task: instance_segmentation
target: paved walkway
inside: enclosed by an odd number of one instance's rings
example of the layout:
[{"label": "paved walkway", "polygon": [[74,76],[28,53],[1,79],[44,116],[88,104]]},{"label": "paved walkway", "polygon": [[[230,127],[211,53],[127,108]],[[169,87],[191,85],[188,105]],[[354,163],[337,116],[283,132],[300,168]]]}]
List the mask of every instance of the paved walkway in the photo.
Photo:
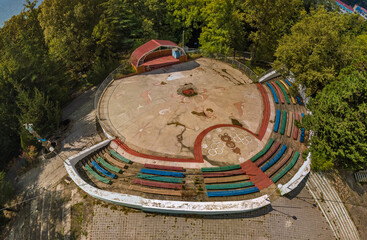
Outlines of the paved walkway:
[{"label": "paved walkway", "polygon": [[358,232],[345,207],[342,201],[339,196],[335,190],[329,182],[323,175],[319,173],[315,173],[311,172],[306,185],[310,192],[313,196],[323,213],[330,225],[337,239],[355,240],[360,239]]},{"label": "paved walkway", "polygon": [[307,190],[301,187],[302,191],[297,190],[297,196],[291,196],[291,199],[283,197],[273,202],[271,206],[249,213],[230,215],[199,217],[190,217],[171,215],[161,215],[149,214],[142,212],[129,212],[113,209],[99,205],[94,205],[93,213],[93,218],[88,226],[90,226],[88,230],[87,239],[93,240],[126,239],[142,240],[157,239],[191,239],[195,240],[206,239],[228,239],[232,240],[261,239],[280,239],[284,240],[291,239],[299,240],[318,239],[325,239],[330,240],[335,239],[330,227]]}]

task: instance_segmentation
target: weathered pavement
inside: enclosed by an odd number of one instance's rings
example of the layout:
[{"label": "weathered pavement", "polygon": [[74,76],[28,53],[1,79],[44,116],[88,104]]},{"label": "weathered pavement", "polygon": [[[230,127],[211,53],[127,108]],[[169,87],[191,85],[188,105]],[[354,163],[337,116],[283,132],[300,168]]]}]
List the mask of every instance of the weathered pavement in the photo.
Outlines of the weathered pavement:
[{"label": "weathered pavement", "polygon": [[308,189],[313,196],[324,215],[333,231],[337,239],[344,239],[349,240],[360,239],[358,232],[343,203],[338,194],[333,187],[329,182],[321,173],[317,173],[311,172],[306,185]]}]

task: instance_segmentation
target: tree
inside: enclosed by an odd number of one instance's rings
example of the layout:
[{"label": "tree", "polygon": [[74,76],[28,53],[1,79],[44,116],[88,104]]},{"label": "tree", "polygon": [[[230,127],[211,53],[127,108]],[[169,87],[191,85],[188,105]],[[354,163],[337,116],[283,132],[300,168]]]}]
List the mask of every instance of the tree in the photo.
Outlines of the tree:
[{"label": "tree", "polygon": [[[11,182],[6,181],[4,172],[0,171],[0,208],[3,208],[6,203],[11,199],[13,193],[13,189],[11,184],[9,183]],[[0,211],[0,226],[1,228],[1,224],[4,222],[4,218],[3,211]]]},{"label": "tree", "polygon": [[312,129],[315,133],[311,139],[310,150],[312,154],[312,165],[314,169],[321,170],[328,170],[334,167],[339,167],[356,170],[367,168],[367,159],[366,161],[367,150],[367,57],[361,60],[353,63],[350,67],[343,69],[341,75],[326,86],[316,97],[311,100],[307,107],[312,111],[312,115],[308,115],[304,117],[303,124],[307,129]]},{"label": "tree", "polygon": [[251,0],[244,0],[243,3],[244,14],[246,22],[253,28],[249,36],[253,43],[252,50],[251,49],[252,55],[251,59],[253,62],[257,58],[268,60],[272,60],[276,47],[277,49],[278,42],[283,36],[283,35],[288,33],[291,27],[296,23],[299,18],[302,4],[301,0],[276,0],[272,1],[264,0],[259,0],[255,1]]},{"label": "tree", "polygon": [[[286,35],[280,42],[275,54],[276,58],[275,67],[278,68],[285,67],[286,73],[292,72],[297,80],[295,86],[301,84],[307,88],[306,93],[309,96],[314,96],[336,77],[342,68],[349,65],[351,61],[359,55],[363,55],[362,46],[356,41],[350,24],[346,24],[351,19],[359,17],[345,14],[341,15],[335,12],[328,12],[322,7],[317,10],[311,10],[311,13],[303,16],[302,20],[293,26],[290,35]],[[363,25],[364,23],[358,23],[358,21],[354,21],[353,28],[358,28],[358,25]]]},{"label": "tree", "polygon": [[199,39],[203,49],[209,52],[217,52],[230,54],[229,53],[234,49],[236,41],[240,43],[244,41],[242,32],[243,26],[242,24],[243,20],[243,13],[240,11],[238,1],[234,0],[212,0],[207,2],[207,4],[202,11],[203,18],[204,22],[204,26],[202,28],[202,32]]}]

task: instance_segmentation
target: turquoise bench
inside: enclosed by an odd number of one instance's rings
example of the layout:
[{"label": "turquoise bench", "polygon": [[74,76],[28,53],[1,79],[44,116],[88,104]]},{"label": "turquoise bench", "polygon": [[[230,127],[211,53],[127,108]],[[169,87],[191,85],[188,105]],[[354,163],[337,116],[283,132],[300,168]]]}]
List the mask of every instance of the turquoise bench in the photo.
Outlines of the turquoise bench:
[{"label": "turquoise bench", "polygon": [[147,180],[157,181],[161,182],[178,183],[183,183],[183,180],[180,178],[174,178],[168,177],[156,176],[150,175],[139,173],[137,175],[138,179],[139,178]]},{"label": "turquoise bench", "polygon": [[119,160],[120,160],[126,163],[131,163],[131,160],[128,159],[122,156],[113,150],[110,150],[110,152],[112,155],[113,156]]},{"label": "turquoise bench", "polygon": [[281,178],[290,170],[291,170],[297,161],[300,155],[298,151],[297,151],[289,164],[276,175],[271,179],[275,184],[280,178]]},{"label": "turquoise bench", "polygon": [[229,165],[231,166],[215,167],[211,167],[201,168],[202,172],[212,172],[223,171],[227,171],[232,170],[239,169],[242,167],[239,165]]},{"label": "turquoise bench", "polygon": [[242,188],[254,186],[254,183],[252,182],[238,182],[240,183],[224,184],[219,184],[207,185],[204,187],[208,190],[222,190],[229,189]]},{"label": "turquoise bench", "polygon": [[282,121],[280,133],[283,135],[284,135],[286,126],[287,118],[287,113],[284,109],[283,112]]},{"label": "turquoise bench", "polygon": [[249,159],[253,162],[255,161],[262,156],[269,150],[272,145],[274,141],[274,140],[275,139],[271,138],[270,139],[266,146],[259,152],[254,156],[251,158]]},{"label": "turquoise bench", "polygon": [[88,172],[95,178],[99,181],[107,184],[110,184],[111,181],[110,180],[106,178],[101,176],[97,173],[87,164],[85,166],[84,164],[84,169]]},{"label": "turquoise bench", "polygon": [[102,157],[98,156],[97,160],[106,168],[111,171],[119,173],[121,172],[121,169],[118,168],[113,166],[104,160]]},{"label": "turquoise bench", "polygon": [[287,148],[287,147],[284,143],[283,145],[279,152],[270,160],[260,168],[263,172],[264,172],[277,162],[282,156],[286,150]]},{"label": "turquoise bench", "polygon": [[256,187],[252,187],[252,188],[243,189],[239,190],[219,191],[215,191],[207,192],[207,196],[210,197],[221,197],[232,196],[243,195],[257,192],[260,190]]}]

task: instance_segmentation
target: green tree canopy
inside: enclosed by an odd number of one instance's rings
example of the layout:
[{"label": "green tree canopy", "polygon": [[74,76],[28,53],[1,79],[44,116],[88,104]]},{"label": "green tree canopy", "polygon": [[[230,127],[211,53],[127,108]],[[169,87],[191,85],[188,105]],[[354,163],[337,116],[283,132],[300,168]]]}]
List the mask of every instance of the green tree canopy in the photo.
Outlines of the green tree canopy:
[{"label": "green tree canopy", "polygon": [[363,55],[363,41],[356,41],[355,36],[355,31],[360,32],[365,26],[358,16],[348,15],[341,15],[335,12],[328,12],[322,7],[317,10],[312,10],[309,15],[303,15],[302,20],[294,25],[291,30],[291,34],[285,36],[280,42],[275,54],[276,58],[275,66],[279,68],[284,66],[289,71],[293,73],[296,79],[296,83],[307,87],[307,96],[314,96],[336,77],[342,68],[349,65],[351,61],[359,55]]},{"label": "green tree canopy", "polygon": [[314,130],[314,134],[311,139],[310,150],[312,153],[312,165],[315,169],[322,170],[328,170],[334,167],[340,167],[350,169],[362,169],[367,167],[367,158],[366,160],[367,151],[367,58],[353,63],[350,67],[343,69],[341,75],[326,86],[316,97],[311,99],[310,103],[306,106],[312,111],[312,115],[305,116],[303,121],[306,128]]}]

